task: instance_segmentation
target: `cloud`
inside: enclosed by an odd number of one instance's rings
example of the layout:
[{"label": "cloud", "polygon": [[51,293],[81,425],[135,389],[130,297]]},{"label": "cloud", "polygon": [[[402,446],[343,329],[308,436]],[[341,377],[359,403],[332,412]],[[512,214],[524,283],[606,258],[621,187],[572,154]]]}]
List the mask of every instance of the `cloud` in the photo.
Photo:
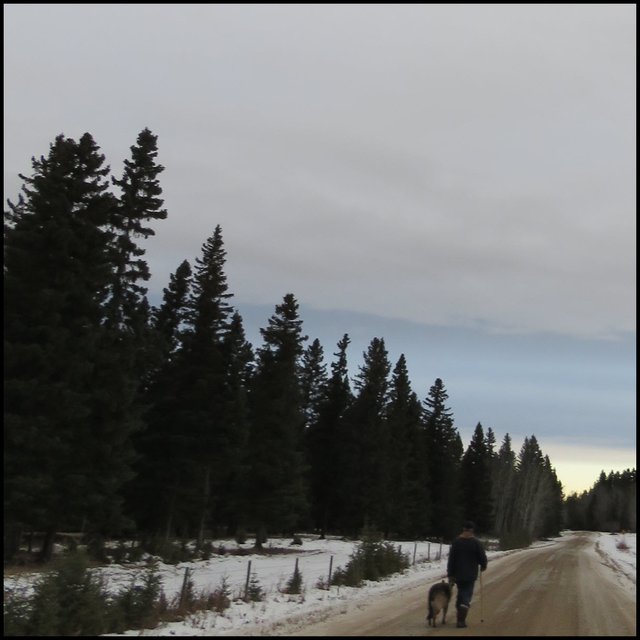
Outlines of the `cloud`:
[{"label": "cloud", "polygon": [[4,185],[9,197],[17,190],[16,172],[28,170],[28,157],[41,154],[59,131],[76,138],[90,130],[117,174],[138,132],[147,125],[159,136],[159,159],[167,168],[161,177],[169,216],[147,247],[155,291],[160,291],[181,260],[195,257],[217,224],[221,224],[229,258],[229,282],[239,296],[256,303],[276,302],[286,290],[319,309],[343,309],[436,324],[479,325],[502,332],[554,331],[568,335],[608,338],[635,328],[635,8],[631,5],[496,6],[390,5],[162,5],[8,6],[5,48],[5,163],[12,172]]}]

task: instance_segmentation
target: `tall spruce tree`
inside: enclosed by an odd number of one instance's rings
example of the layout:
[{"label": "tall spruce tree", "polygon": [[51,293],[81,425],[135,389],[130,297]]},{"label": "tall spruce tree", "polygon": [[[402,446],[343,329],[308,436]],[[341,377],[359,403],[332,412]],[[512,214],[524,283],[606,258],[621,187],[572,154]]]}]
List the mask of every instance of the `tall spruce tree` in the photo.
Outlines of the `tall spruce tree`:
[{"label": "tall spruce tree", "polygon": [[377,338],[372,339],[367,351],[363,355],[364,361],[355,380],[356,395],[346,417],[347,437],[345,444],[346,453],[349,457],[344,472],[345,492],[352,505],[347,517],[347,526],[355,535],[363,528],[381,529],[387,524],[390,505],[390,495],[388,453],[389,437],[386,419],[386,410],[388,399],[390,365],[384,339]]},{"label": "tall spruce tree", "polygon": [[425,402],[425,425],[426,461],[429,474],[430,517],[431,535],[442,537],[449,539],[453,538],[459,530],[462,513],[459,499],[460,481],[460,462],[463,451],[462,441],[453,421],[453,415],[447,404],[448,395],[442,380],[437,378],[431,388]]},{"label": "tall spruce tree", "polygon": [[493,531],[500,539],[510,531],[512,527],[516,482],[516,456],[512,449],[510,435],[506,433],[497,455],[492,477],[492,500],[494,507],[494,522]]},{"label": "tall spruce tree", "polygon": [[249,394],[250,422],[246,465],[250,470],[247,478],[246,495],[247,511],[257,532],[256,546],[260,547],[269,533],[278,532],[291,533],[301,520],[306,518],[308,509],[307,492],[304,482],[305,475],[302,436],[304,421],[303,400],[300,382],[300,368],[304,342],[308,338],[302,334],[302,322],[299,317],[298,304],[292,293],[285,295],[282,304],[276,306],[275,313],[270,318],[266,328],[261,329],[263,344],[257,353],[257,366]]},{"label": "tall spruce tree", "polygon": [[187,316],[187,324],[178,366],[181,389],[180,427],[187,441],[187,450],[191,465],[190,477],[185,479],[185,502],[190,505],[191,514],[187,525],[196,533],[199,543],[203,540],[205,528],[211,524],[212,505],[218,500],[229,473],[228,448],[235,437],[234,430],[238,425],[224,419],[227,400],[226,376],[228,363],[225,358],[223,345],[228,335],[233,310],[228,301],[230,297],[225,271],[226,255],[221,228],[218,224],[213,233],[202,246],[202,255],[195,260],[193,283]]},{"label": "tall spruce tree", "polygon": [[325,395],[318,407],[317,419],[310,423],[306,436],[306,448],[309,467],[309,484],[311,507],[311,514],[315,527],[324,539],[326,532],[336,530],[341,521],[341,508],[349,508],[344,503],[344,493],[341,479],[345,470],[343,440],[344,418],[353,400],[349,379],[346,353],[350,340],[347,333],[337,344],[338,350],[334,355],[335,359],[331,365],[332,374],[326,385]]},{"label": "tall spruce tree", "polygon": [[155,339],[154,359],[150,364],[144,385],[145,427],[134,435],[134,446],[138,455],[135,465],[136,476],[128,486],[127,495],[128,511],[135,519],[144,536],[153,538],[168,537],[173,529],[173,515],[176,509],[178,488],[190,465],[187,454],[185,441],[180,432],[176,418],[183,402],[180,384],[180,353],[192,283],[192,272],[189,262],[184,260],[170,277],[169,285],[163,290],[163,300],[159,308],[153,310],[151,322]]},{"label": "tall spruce tree", "polygon": [[[99,344],[100,360],[91,382],[95,390],[92,414],[94,436],[99,443],[109,439],[112,434],[123,433],[132,434],[144,427],[142,396],[149,369],[153,366],[154,354],[147,290],[143,285],[150,277],[148,265],[143,258],[145,250],[139,243],[156,234],[149,224],[167,218],[167,212],[163,209],[162,190],[156,176],[165,169],[157,163],[157,137],[145,128],[138,136],[136,145],[131,146],[131,158],[124,161],[125,168],[121,180],[112,178],[112,182],[121,191],[108,221],[112,239],[110,250],[112,270],[107,297],[105,301],[103,329]],[[112,445],[94,448],[91,462],[106,491],[111,490],[114,494],[112,501],[122,499],[110,479],[119,468],[121,474],[134,463],[134,453],[130,438],[123,437],[117,449]],[[113,527],[115,516],[102,509],[100,519],[91,521],[88,525],[101,533]]]},{"label": "tall spruce tree", "polygon": [[387,415],[387,420],[390,440],[388,451],[390,492],[392,497],[388,514],[390,519],[386,526],[397,535],[404,537],[418,537],[425,534],[428,528],[427,496],[427,470],[424,458],[424,448],[422,424],[422,409],[419,399],[411,387],[405,356],[402,354],[397,362],[393,371]]},{"label": "tall spruce tree", "polygon": [[5,213],[4,265],[5,377],[5,526],[14,531],[22,527],[47,532],[41,556],[46,560],[51,554],[54,532],[60,527],[80,528],[84,519],[119,518],[118,488],[127,477],[127,460],[115,469],[94,468],[93,460],[102,458],[107,450],[119,451],[128,434],[117,426],[96,436],[94,421],[96,368],[101,361],[102,311],[112,273],[109,222],[115,206],[106,181],[109,170],[91,135],[86,132],[78,142],[60,135],[55,139],[46,158],[32,159],[32,177],[22,176],[24,186],[16,205],[9,201],[9,211]]},{"label": "tall spruce tree", "polygon": [[224,466],[214,487],[213,522],[225,527],[227,535],[232,535],[242,528],[247,516],[243,511],[243,497],[242,488],[248,471],[244,465],[249,432],[249,404],[248,395],[254,369],[254,357],[253,348],[246,338],[242,317],[237,311],[232,314],[229,330],[222,343],[225,370],[223,398],[224,402],[221,413],[221,420],[225,426],[226,438],[222,443],[225,457]]},{"label": "tall spruce tree", "polygon": [[303,409],[305,416],[305,427],[308,428],[317,421],[321,403],[325,396],[326,392],[327,378],[326,367],[324,363],[324,352],[319,340],[316,338],[303,352],[300,375],[301,379],[301,389],[303,401]]},{"label": "tall spruce tree", "polygon": [[488,449],[482,425],[478,423],[475,429],[470,443],[462,458],[460,471],[461,485],[461,500],[464,517],[472,520],[480,531],[486,534],[492,531],[494,522],[493,514],[491,475],[491,455]]},{"label": "tall spruce tree", "polygon": [[142,258],[146,252],[138,243],[139,238],[145,239],[156,234],[148,225],[150,221],[166,219],[167,211],[162,209],[163,201],[160,197],[162,192],[157,176],[165,169],[162,165],[157,164],[157,137],[146,127],[138,136],[136,145],[131,146],[131,158],[124,161],[125,168],[121,179],[112,178],[112,183],[122,191],[117,206],[110,219],[110,224],[114,234],[114,240],[112,249],[115,268],[106,307],[106,320],[109,325],[130,331],[136,326],[136,318],[147,292],[146,288],[139,283],[149,281],[150,275],[148,265]]}]

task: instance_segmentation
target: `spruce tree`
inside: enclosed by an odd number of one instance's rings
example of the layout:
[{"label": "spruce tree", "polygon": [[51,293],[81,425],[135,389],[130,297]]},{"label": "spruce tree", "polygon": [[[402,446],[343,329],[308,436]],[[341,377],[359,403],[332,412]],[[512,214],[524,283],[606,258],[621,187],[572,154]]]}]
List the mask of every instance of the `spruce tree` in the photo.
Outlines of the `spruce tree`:
[{"label": "spruce tree", "polygon": [[254,355],[252,346],[246,339],[242,318],[237,311],[232,315],[228,331],[222,345],[225,372],[223,396],[224,402],[221,412],[221,420],[226,426],[226,440],[221,443],[225,453],[224,466],[214,487],[213,521],[226,527],[227,535],[235,534],[244,524],[246,516],[243,510],[243,497],[242,488],[248,471],[244,465],[249,432],[249,402],[248,395],[254,369]]},{"label": "spruce tree", "polygon": [[117,490],[128,475],[126,455],[117,469],[96,468],[92,461],[103,458],[106,450],[118,451],[127,441],[126,427],[95,434],[96,370],[101,362],[102,305],[107,296],[112,269],[110,246],[112,239],[108,224],[115,205],[106,181],[109,170],[91,135],[87,133],[77,142],[60,134],[50,148],[48,157],[32,158],[33,175],[21,177],[25,183],[16,205],[11,202],[5,216],[4,318],[5,324],[5,525],[14,530],[19,527],[46,531],[43,559],[50,557],[54,533],[60,526],[80,529],[84,518],[119,517]]},{"label": "spruce tree", "polygon": [[303,351],[303,344],[307,337],[302,334],[302,324],[298,312],[298,304],[293,294],[285,294],[282,304],[276,306],[275,313],[270,318],[266,328],[261,329],[263,344],[257,353],[257,365],[250,391],[250,426],[246,464],[249,469],[246,490],[247,511],[257,532],[256,545],[260,546],[269,533],[277,532],[291,533],[299,522],[306,517],[308,508],[306,488],[304,484],[304,459],[301,438],[305,418],[300,381],[300,363]]},{"label": "spruce tree", "polygon": [[344,505],[344,492],[342,488],[342,477],[345,471],[343,440],[344,417],[353,400],[349,379],[346,353],[350,340],[347,333],[337,344],[338,350],[334,355],[335,359],[331,365],[332,374],[325,386],[325,394],[319,405],[316,420],[310,422],[306,435],[306,448],[309,467],[309,484],[312,520],[323,539],[328,531],[336,530],[341,521],[341,509]]},{"label": "spruce tree", "polygon": [[152,310],[151,319],[155,341],[154,359],[150,364],[144,385],[145,427],[134,435],[134,446],[138,455],[135,465],[136,476],[127,487],[128,510],[146,536],[165,537],[171,534],[178,487],[189,465],[184,439],[177,428],[176,417],[183,402],[179,378],[180,353],[192,283],[192,274],[189,262],[184,260],[170,277],[169,285],[163,289],[163,301],[159,308]]},{"label": "spruce tree", "polygon": [[517,460],[515,507],[513,530],[522,534],[528,542],[557,529],[562,499],[562,489],[548,460],[543,454],[534,435],[525,438]]},{"label": "spruce tree", "polygon": [[146,294],[147,289],[139,283],[148,281],[150,277],[148,265],[142,258],[146,252],[138,243],[139,238],[146,239],[156,233],[148,224],[153,220],[164,220],[167,216],[166,210],[162,209],[163,201],[160,197],[162,192],[157,176],[165,169],[156,162],[157,154],[157,137],[146,127],[138,136],[136,145],[131,147],[131,158],[124,161],[125,169],[121,179],[112,178],[112,183],[122,191],[117,205],[110,218],[110,225],[114,235],[112,250],[115,268],[110,289],[110,296],[106,304],[106,319],[108,324],[117,328],[131,330]]},{"label": "spruce tree", "polygon": [[346,498],[351,502],[351,509],[347,516],[347,525],[355,535],[363,528],[382,528],[388,521],[390,498],[388,448],[390,443],[386,415],[388,397],[390,365],[384,339],[373,338],[367,350],[363,355],[364,361],[355,380],[355,398],[346,417],[346,439],[344,445],[349,459],[344,472]]},{"label": "spruce tree", "polygon": [[429,473],[430,519],[431,535],[452,539],[458,531],[463,517],[459,500],[460,483],[459,472],[463,448],[460,436],[454,425],[453,414],[446,404],[448,395],[441,379],[437,378],[430,389],[424,404],[426,462]]},{"label": "spruce tree", "polygon": [[[94,437],[101,442],[113,434],[122,433],[130,436],[122,437],[120,447],[96,448],[92,463],[99,478],[107,479],[116,473],[131,477],[124,470],[134,464],[135,456],[130,435],[144,428],[142,392],[155,357],[149,306],[146,296],[147,290],[143,285],[151,276],[144,257],[145,250],[139,243],[156,234],[149,223],[167,218],[167,212],[163,209],[162,190],[156,177],[165,169],[157,163],[157,137],[145,128],[138,136],[136,145],[131,146],[131,158],[124,161],[125,168],[121,180],[112,178],[112,182],[120,191],[108,221],[112,239],[110,250],[112,268],[107,297],[103,308],[104,318],[99,350],[101,357],[99,364],[95,369],[92,384],[96,391],[92,410]],[[102,510],[99,519],[90,522],[89,526],[104,534],[109,527],[113,532],[114,516]],[[105,480],[105,492],[112,486],[111,481]]]},{"label": "spruce tree", "polygon": [[191,295],[188,306],[187,324],[178,366],[181,395],[181,404],[178,423],[185,437],[190,466],[189,476],[185,480],[185,500],[192,510],[188,526],[193,530],[195,525],[198,540],[202,541],[205,527],[211,523],[212,504],[219,499],[229,471],[227,455],[230,444],[235,438],[234,429],[238,426],[223,419],[227,402],[226,376],[228,363],[225,359],[224,343],[228,336],[233,309],[227,301],[230,297],[225,270],[226,256],[221,227],[217,225],[212,236],[203,244],[201,257],[196,258]]},{"label": "spruce tree", "polygon": [[390,444],[388,451],[389,469],[389,481],[391,497],[387,528],[404,537],[417,537],[425,534],[428,528],[427,495],[427,470],[424,458],[424,446],[421,419],[422,409],[416,394],[412,391],[404,353],[397,362],[393,371],[387,415]]},{"label": "spruce tree", "polygon": [[478,423],[475,429],[470,443],[462,458],[460,471],[461,485],[461,500],[464,517],[472,520],[476,525],[479,531],[485,533],[492,532],[494,519],[492,499],[491,468],[491,458],[481,423]]},{"label": "spruce tree", "polygon": [[326,392],[327,378],[326,367],[324,363],[324,352],[319,340],[315,339],[303,352],[300,375],[301,389],[303,401],[303,409],[305,416],[305,426],[307,429],[313,424],[317,422],[320,406]]},{"label": "spruce tree", "polygon": [[494,507],[494,532],[500,539],[512,529],[513,512],[516,484],[516,457],[511,446],[511,436],[506,433],[496,458],[496,462],[492,476],[492,500]]}]

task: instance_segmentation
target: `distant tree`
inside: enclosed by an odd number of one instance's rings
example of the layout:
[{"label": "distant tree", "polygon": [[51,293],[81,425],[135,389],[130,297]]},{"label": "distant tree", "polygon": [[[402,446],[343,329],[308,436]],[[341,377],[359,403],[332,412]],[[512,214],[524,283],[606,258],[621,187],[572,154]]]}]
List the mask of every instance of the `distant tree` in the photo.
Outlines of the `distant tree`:
[{"label": "distant tree", "polygon": [[510,435],[507,433],[498,452],[492,474],[492,500],[494,507],[494,522],[493,531],[499,538],[511,530],[513,517],[513,504],[515,499],[516,481],[516,456],[512,449]]},{"label": "distant tree", "polygon": [[446,404],[448,395],[441,379],[437,378],[431,388],[425,402],[425,420],[426,462],[429,473],[430,534],[450,539],[458,532],[462,515],[459,499],[460,484],[460,463],[463,451],[462,441],[453,421],[453,414]]},{"label": "distant tree", "polygon": [[303,409],[305,416],[305,427],[308,427],[317,421],[321,404],[326,394],[327,377],[326,368],[324,361],[324,352],[319,340],[315,339],[303,352],[300,374],[300,380],[302,396]]},{"label": "distant tree", "polygon": [[586,505],[588,492],[584,491],[579,495],[574,492],[567,497],[564,504],[563,521],[564,527],[573,530],[583,530],[587,529],[586,512]]},{"label": "distant tree", "polygon": [[481,423],[478,423],[475,429],[470,443],[462,458],[460,471],[462,494],[462,507],[465,517],[474,521],[479,531],[487,533],[493,530],[494,516],[492,498],[491,465],[492,461]]},{"label": "distant tree", "polygon": [[608,475],[603,470],[595,484],[586,497],[586,527],[591,530],[604,531],[635,530],[636,526],[636,471],[628,469],[622,473],[610,471]]},{"label": "distant tree", "polygon": [[562,486],[552,465],[549,456],[545,454],[544,461],[545,479],[547,487],[548,496],[544,508],[541,531],[541,535],[548,537],[560,535],[563,524],[564,495]]},{"label": "distant tree", "polygon": [[300,362],[303,351],[303,342],[308,338],[302,334],[302,323],[298,314],[298,304],[293,294],[288,293],[268,321],[268,327],[261,329],[264,345],[257,351],[257,366],[249,394],[250,424],[247,453],[248,483],[246,496],[250,513],[257,532],[256,545],[260,547],[269,532],[278,531],[292,533],[296,525],[306,516],[308,507],[306,489],[304,485],[304,459],[301,439],[304,422],[303,399],[300,384]]},{"label": "distant tree", "polygon": [[536,437],[533,435],[525,438],[517,462],[516,487],[514,502],[514,511],[511,526],[511,531],[522,532],[529,541],[544,535],[554,534],[558,532],[562,510],[562,489],[549,462],[540,449]]},{"label": "distant tree", "polygon": [[325,386],[325,393],[318,406],[316,419],[310,421],[306,436],[306,448],[309,467],[309,485],[311,500],[311,516],[323,539],[327,531],[335,530],[341,521],[341,513],[349,509],[342,487],[342,477],[345,471],[345,457],[343,431],[345,427],[344,418],[353,400],[349,379],[346,353],[350,340],[347,333],[337,344],[338,350],[334,355],[335,359],[331,366],[332,374]]},{"label": "distant tree", "polygon": [[388,479],[391,498],[389,503],[388,520],[385,524],[385,529],[394,531],[398,535],[409,538],[424,535],[428,528],[428,519],[427,470],[424,459],[424,449],[421,404],[411,386],[404,353],[397,362],[393,371],[387,414],[387,419],[389,434],[389,446],[387,452],[389,471]]}]

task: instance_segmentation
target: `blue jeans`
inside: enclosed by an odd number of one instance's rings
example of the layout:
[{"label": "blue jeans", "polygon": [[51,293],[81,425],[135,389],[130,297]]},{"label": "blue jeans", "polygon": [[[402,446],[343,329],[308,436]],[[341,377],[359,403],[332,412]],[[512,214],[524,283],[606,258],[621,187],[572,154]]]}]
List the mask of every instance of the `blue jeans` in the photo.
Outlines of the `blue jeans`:
[{"label": "blue jeans", "polygon": [[463,582],[456,582],[457,590],[456,608],[458,608],[462,605],[470,607],[472,597],[474,588],[475,581],[467,581]]}]

